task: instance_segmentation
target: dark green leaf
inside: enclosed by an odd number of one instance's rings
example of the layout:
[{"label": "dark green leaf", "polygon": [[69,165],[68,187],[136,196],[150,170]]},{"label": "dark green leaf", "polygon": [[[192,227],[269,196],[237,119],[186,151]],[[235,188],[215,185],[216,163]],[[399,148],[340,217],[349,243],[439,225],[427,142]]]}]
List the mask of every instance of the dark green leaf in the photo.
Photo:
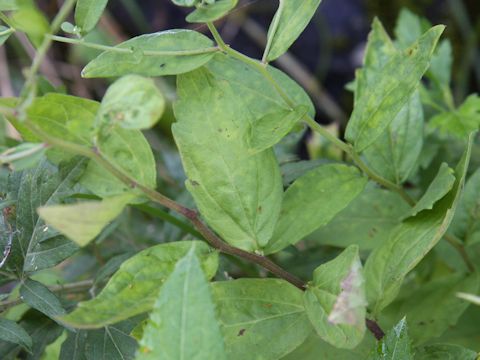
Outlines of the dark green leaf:
[{"label": "dark green leaf", "polygon": [[410,47],[404,51],[397,51],[391,55],[384,65],[377,70],[364,73],[358,72],[357,88],[363,88],[362,83],[376,84],[370,91],[362,91],[356,98],[354,109],[346,130],[346,136],[349,141],[354,144],[356,151],[361,152],[376,141],[411,98],[423,75],[428,68],[433,52],[444,27],[439,25],[434,27],[423,35]]},{"label": "dark green leaf", "polygon": [[357,196],[361,193],[368,181],[356,168],[338,164],[329,164],[320,166],[297,179],[287,190],[283,200],[281,213],[272,238],[265,248],[265,253],[274,253],[291,244],[295,244],[313,231],[329,222],[336,214],[342,210]]},{"label": "dark green leaf", "polygon": [[0,46],[3,45],[10,36],[14,31],[13,29],[3,26],[0,25]]},{"label": "dark green leaf", "polygon": [[22,284],[20,290],[20,294],[22,298],[28,305],[37,310],[43,313],[51,318],[55,318],[59,316],[65,315],[66,313],[59,300],[46,286],[41,283],[31,279],[26,279]]},{"label": "dark green leaf", "polygon": [[363,273],[357,246],[352,245],[333,260],[318,267],[314,273],[313,281],[308,287],[304,297],[306,310],[310,320],[320,338],[338,348],[345,348],[350,349],[354,348],[362,341],[365,331],[366,300]]},{"label": "dark green leaf", "polygon": [[365,270],[367,285],[367,296],[374,315],[378,313],[395,298],[405,277],[438,242],[444,235],[453,217],[463,186],[471,154],[473,135],[471,135],[466,150],[455,171],[456,181],[451,191],[441,200],[436,203],[432,210],[423,211],[414,217],[410,217],[392,231],[389,238],[380,245],[369,257],[365,266]]},{"label": "dark green leaf", "polygon": [[195,23],[202,23],[211,22],[219,19],[224,16],[230,11],[237,5],[238,0],[217,0],[209,4],[207,3],[198,5],[196,10],[189,14],[186,19],[188,22]]},{"label": "dark green leaf", "polygon": [[415,360],[478,360],[478,353],[472,350],[465,348],[461,346],[450,344],[436,344],[423,347],[416,353]]},{"label": "dark green leaf", "polygon": [[[92,300],[80,303],[76,310],[59,320],[76,328],[97,328],[117,322],[148,311],[152,309],[160,288],[174,268],[176,262],[184,256],[192,246],[192,242],[185,241],[159,245],[146,249],[124,262],[99,295]],[[196,251],[202,263],[202,267],[210,279],[215,274],[218,264],[218,255],[202,242],[196,242]]]},{"label": "dark green leaf", "polygon": [[284,54],[293,43],[300,35],[306,27],[314,15],[321,0],[304,0],[300,3],[294,0],[280,0],[278,8],[268,32],[268,42],[266,50],[267,60],[272,61]]},{"label": "dark green leaf", "polygon": [[141,360],[172,359],[192,359],[205,360],[216,359],[220,360],[227,359],[220,328],[216,319],[215,310],[209,285],[201,268],[200,263],[195,253],[195,243],[184,258],[178,261],[173,271],[163,286],[144,330],[137,359]]},{"label": "dark green leaf", "polygon": [[233,281],[217,282],[212,284],[213,295],[217,306],[219,318],[224,336],[228,360],[243,360],[247,354],[254,354],[257,359],[271,360],[278,359],[287,354],[301,344],[312,330],[304,309],[301,290],[282,280],[272,279],[241,279]]},{"label": "dark green leaf", "polygon": [[158,76],[180,74],[193,70],[203,65],[211,59],[215,53],[212,41],[205,36],[197,32],[189,30],[170,30],[166,31],[138,36],[116,46],[119,51],[110,50],[104,52],[86,66],[82,72],[82,76],[87,78],[98,77],[112,77],[133,74],[148,76]]},{"label": "dark green leaf", "polygon": [[0,338],[1,340],[20,345],[21,346],[30,351],[32,344],[32,340],[29,334],[19,325],[15,322],[4,318],[0,318]]},{"label": "dark green leaf", "polygon": [[376,351],[369,357],[369,360],[413,360],[413,352],[410,339],[408,333],[407,321],[404,317],[397,325],[386,334],[385,338],[378,343]]},{"label": "dark green leaf", "polygon": [[75,14],[75,22],[77,26],[81,28],[81,32],[85,34],[93,30],[97,23],[100,19],[105,8],[107,6],[108,0],[78,0],[76,5]]},{"label": "dark green leaf", "polygon": [[151,128],[159,120],[163,113],[165,106],[165,99],[153,80],[136,75],[126,75],[113,83],[107,90],[102,100],[97,116],[97,126],[101,128],[107,127],[108,128],[119,126],[126,129],[144,129]]}]

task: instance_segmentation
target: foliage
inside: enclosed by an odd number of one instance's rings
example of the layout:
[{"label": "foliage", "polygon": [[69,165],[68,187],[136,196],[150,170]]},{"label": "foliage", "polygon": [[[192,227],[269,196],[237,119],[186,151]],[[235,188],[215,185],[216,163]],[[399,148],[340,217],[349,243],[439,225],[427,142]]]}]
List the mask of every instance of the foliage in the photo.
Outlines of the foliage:
[{"label": "foliage", "polygon": [[[332,359],[475,359],[480,348],[479,316],[480,196],[480,171],[474,156],[479,153],[480,97],[474,93],[455,106],[450,88],[452,58],[450,41],[441,38],[445,26],[434,25],[407,10],[401,10],[392,40],[379,19],[374,19],[365,52],[364,62],[352,83],[354,106],[343,140],[315,121],[315,108],[307,93],[289,76],[268,63],[285,54],[315,14],[321,0],[281,0],[268,31],[263,60],[254,60],[225,44],[212,22],[225,16],[237,6],[237,0],[173,0],[174,4],[191,9],[186,21],[207,24],[214,40],[194,30],[176,29],[138,36],[113,46],[89,42],[109,1],[66,0],[51,24],[32,1],[0,0],[0,45],[9,43],[12,32],[24,32],[37,51],[18,97],[0,99],[0,277],[1,286],[0,353],[2,359]],[[84,78],[114,78],[100,102],[63,93],[37,74],[54,41],[101,51],[81,71]],[[305,125],[337,148],[316,159],[292,162],[296,155],[292,147],[305,132]],[[175,102],[162,85],[166,75],[176,75]],[[173,114],[175,121],[169,134],[156,131]],[[15,127],[19,135],[16,139],[6,125]],[[71,36],[57,36],[60,29]]]}]

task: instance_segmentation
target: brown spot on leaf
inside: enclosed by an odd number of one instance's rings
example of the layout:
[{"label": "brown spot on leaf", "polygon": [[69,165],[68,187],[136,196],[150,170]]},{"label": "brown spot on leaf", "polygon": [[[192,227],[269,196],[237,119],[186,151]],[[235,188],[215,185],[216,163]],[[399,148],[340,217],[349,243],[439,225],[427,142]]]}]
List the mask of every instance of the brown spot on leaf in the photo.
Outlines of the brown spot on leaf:
[{"label": "brown spot on leaf", "polygon": [[194,180],[190,180],[191,185],[194,186],[199,186],[199,183]]},{"label": "brown spot on leaf", "polygon": [[243,336],[246,330],[247,329],[240,329],[237,335],[238,336]]}]

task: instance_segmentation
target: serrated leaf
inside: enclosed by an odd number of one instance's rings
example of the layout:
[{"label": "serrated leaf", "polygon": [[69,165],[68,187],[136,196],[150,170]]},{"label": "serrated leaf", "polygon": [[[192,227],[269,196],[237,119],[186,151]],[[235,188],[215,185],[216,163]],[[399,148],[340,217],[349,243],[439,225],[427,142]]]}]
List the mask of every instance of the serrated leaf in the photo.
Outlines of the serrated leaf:
[{"label": "serrated leaf", "polygon": [[96,25],[100,19],[104,10],[107,6],[108,0],[78,0],[76,5],[75,12],[75,22],[77,26],[81,28],[81,32],[85,34],[93,30]]},{"label": "serrated leaf", "polygon": [[99,234],[102,230],[106,226],[122,212],[124,208],[135,196],[131,194],[127,193],[125,194],[103,199],[102,201],[92,201],[73,204],[48,206],[37,209],[39,216],[49,225],[53,227],[72,240],[80,246],[85,246]]},{"label": "serrated leaf", "polygon": [[377,348],[369,358],[369,360],[413,360],[413,351],[408,333],[407,321],[404,317],[400,322],[391,329],[381,341],[377,344]]},{"label": "serrated leaf", "polygon": [[36,167],[19,173],[11,178],[12,189],[16,189],[11,196],[14,194],[16,219],[14,228],[12,223],[13,244],[10,256],[5,266],[10,269],[25,272],[30,272],[54,266],[75,252],[78,248],[74,243],[60,235],[58,231],[50,228],[37,216],[36,209],[41,206],[51,205],[60,203],[63,199],[73,193],[73,186],[77,183],[85,168],[86,160],[76,158],[67,163],[62,163],[58,167],[51,164],[45,159],[38,163]]},{"label": "serrated leaf", "polygon": [[435,344],[426,346],[418,350],[415,357],[415,360],[478,360],[478,353],[474,351],[458,345],[450,344]]},{"label": "serrated leaf", "polygon": [[66,340],[62,345],[59,360],[95,360],[99,359],[110,360],[133,360],[138,346],[134,338],[129,334],[138,322],[137,318],[134,318],[96,330],[79,330],[75,332],[69,332]]},{"label": "serrated leaf", "polygon": [[[150,188],[156,188],[156,166],[152,151],[144,135],[138,130],[128,130],[120,128],[114,128],[111,133],[98,144],[98,151],[111,163],[133,178],[139,183]],[[95,162],[91,160],[79,182],[98,197],[109,197],[132,192],[140,196],[144,195],[142,191],[138,189],[132,188],[118,179],[103,167]]]},{"label": "serrated leaf", "polygon": [[114,323],[151,310],[158,295],[158,291],[174,268],[176,262],[186,254],[192,245],[192,243],[196,243],[195,249],[202,263],[202,267],[209,279],[215,274],[218,264],[218,256],[216,252],[212,252],[208,246],[201,242],[192,242],[186,241],[159,245],[146,249],[124,262],[118,271],[114,274],[105,287],[96,298],[82,303],[72,312],[59,320],[76,328],[97,328]]},{"label": "serrated leaf", "polygon": [[[251,111],[244,111],[243,104],[238,102],[237,84],[224,81],[215,77],[205,68],[177,77],[179,99],[175,105],[175,114],[178,122],[172,127],[174,135],[188,179],[186,185],[202,215],[211,227],[221,235],[224,240],[233,245],[249,251],[257,250],[268,241],[271,236],[280,208],[282,193],[282,184],[278,165],[272,150],[268,150],[251,156],[244,136],[248,125],[254,121]],[[251,96],[242,102],[250,101]]]},{"label": "serrated leaf", "polygon": [[[353,144],[357,152],[363,151],[377,139],[406,104],[414,92],[421,78],[428,68],[434,49],[445,27],[440,25],[432,28],[423,35],[410,47],[404,51],[392,54],[387,62],[377,71],[371,72],[368,76],[368,84],[376,83],[372,90],[361,94],[356,99],[354,109],[346,130],[346,138]],[[365,77],[360,71],[360,80]]]},{"label": "serrated leaf", "polygon": [[336,347],[350,349],[354,348],[362,341],[365,331],[366,300],[364,280],[357,246],[352,245],[333,260],[319,266],[314,272],[313,281],[307,288],[304,297],[306,311],[311,322],[320,338]]},{"label": "serrated leaf", "polygon": [[196,10],[195,10],[186,17],[186,20],[191,23],[201,23],[212,22],[221,18],[230,12],[237,4],[239,0],[216,0],[209,4],[207,3],[198,5]]},{"label": "serrated leaf", "polygon": [[269,148],[280,142],[282,138],[286,136],[292,129],[308,112],[308,108],[302,105],[290,110],[284,109],[268,114],[254,122],[251,127],[249,132],[247,132],[247,141],[250,147],[250,153],[254,154]]},{"label": "serrated leaf", "polygon": [[338,164],[329,164],[320,166],[297,179],[287,190],[284,196],[281,213],[272,238],[266,246],[264,250],[266,254],[274,253],[291,244],[295,244],[308,234],[320,227],[327,224],[336,214],[342,210],[357,196],[362,192],[368,180],[354,167]]},{"label": "serrated leaf", "polygon": [[209,285],[201,268],[199,260],[195,254],[195,245],[192,245],[186,256],[179,260],[174,269],[163,286],[157,299],[143,334],[137,359],[141,360],[152,359],[176,359],[183,360],[192,359],[205,360],[216,359],[220,360],[227,359],[222,337],[215,313],[215,309]]},{"label": "serrated leaf", "polygon": [[460,317],[470,304],[455,296],[457,292],[474,292],[478,291],[479,285],[479,278],[478,274],[454,274],[446,276],[421,285],[418,289],[409,293],[407,297],[394,303],[384,311],[387,316],[398,321],[399,314],[405,315],[409,322],[409,336],[416,345],[424,343],[431,339],[439,337],[447,330],[454,327]]},{"label": "serrated leaf", "polygon": [[473,135],[470,135],[466,150],[455,171],[456,180],[452,190],[430,210],[423,211],[414,217],[410,217],[392,231],[388,239],[372,252],[367,261],[365,267],[368,300],[374,314],[377,314],[395,298],[405,277],[438,242],[443,236],[451,222],[462,190],[471,154]]},{"label": "serrated leaf", "polygon": [[[125,51],[105,51],[87,65],[82,72],[82,76],[87,78],[98,77],[112,77],[133,74],[148,76],[159,76],[179,74],[194,70],[208,62],[214,55],[215,51],[202,52],[213,47],[213,42],[208,38],[200,33],[190,30],[169,30],[150,34],[141,35],[126,41],[116,46],[117,49],[121,49]],[[184,52],[194,52],[194,54],[186,53]]]},{"label": "serrated leaf", "polygon": [[41,283],[31,279],[26,279],[22,284],[20,288],[20,294],[23,300],[31,307],[43,313],[51,318],[55,318],[66,314],[66,313],[58,298],[46,286]]},{"label": "serrated leaf", "polygon": [[17,344],[23,347],[30,352],[32,345],[32,340],[29,334],[19,325],[15,322],[4,318],[0,318],[0,339],[12,343]]},{"label": "serrated leaf", "polygon": [[327,224],[305,238],[312,243],[344,248],[350,245],[355,244],[359,246],[361,250],[369,250],[373,249],[385,241],[392,229],[399,224],[404,215],[410,208],[398,194],[373,186],[367,186],[364,191],[348,205],[345,209],[340,212]]},{"label": "serrated leaf", "polygon": [[165,108],[165,99],[153,80],[136,75],[126,75],[113,83],[107,90],[102,100],[97,116],[96,124],[101,129],[105,127],[108,129],[117,126],[127,129],[147,129],[152,127],[161,117]]},{"label": "serrated leaf", "polygon": [[241,279],[233,281],[217,282],[212,284],[212,291],[216,303],[227,352],[227,358],[233,360],[245,360],[245,354],[254,354],[257,359],[271,360],[278,359],[289,353],[303,342],[312,330],[304,309],[301,291],[285,281],[276,279]]},{"label": "serrated leaf", "polygon": [[300,35],[306,27],[314,15],[321,1],[322,0],[305,0],[300,3],[294,0],[280,0],[278,9],[270,26],[268,33],[267,55],[266,59],[271,62],[285,53],[288,49]]},{"label": "serrated leaf", "polygon": [[422,149],[423,141],[423,127],[424,119],[422,106],[418,92],[415,92],[382,134],[377,139],[373,144],[364,151],[365,158],[370,166],[379,174],[385,178],[395,183],[400,184],[407,180],[408,177],[415,166]]},{"label": "serrated leaf", "polygon": [[423,196],[422,196],[411,210],[408,216],[415,216],[420,212],[424,210],[428,210],[432,209],[436,202],[443,198],[452,188],[454,186],[456,179],[454,170],[449,167],[447,163],[442,163],[439,169],[437,174],[430,184]]}]

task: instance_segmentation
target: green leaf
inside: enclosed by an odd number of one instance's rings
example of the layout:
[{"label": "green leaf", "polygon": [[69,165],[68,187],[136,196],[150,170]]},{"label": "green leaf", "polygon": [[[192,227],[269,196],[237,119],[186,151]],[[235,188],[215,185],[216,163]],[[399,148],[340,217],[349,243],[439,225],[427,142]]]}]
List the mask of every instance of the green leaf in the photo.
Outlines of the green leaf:
[{"label": "green leaf", "polygon": [[420,286],[416,290],[409,293],[404,299],[394,303],[390,307],[386,309],[386,315],[394,318],[398,320],[399,314],[405,315],[409,322],[409,336],[415,344],[419,344],[424,343],[430,339],[439,337],[447,330],[454,327],[457,323],[460,317],[470,304],[464,301],[456,296],[457,292],[477,292],[479,288],[479,278],[478,274],[472,274],[468,275],[460,274],[454,274],[448,276],[442,277]]},{"label": "green leaf", "polygon": [[[128,130],[120,128],[115,128],[108,137],[102,139],[98,146],[98,151],[111,163],[141,184],[152,189],[156,188],[156,166],[152,151],[144,135],[138,130]],[[118,179],[102,166],[93,161],[90,161],[85,172],[80,181],[82,185],[99,197],[110,197],[130,192],[132,192],[140,196],[144,195],[142,191],[138,189],[133,189]]]},{"label": "green leaf", "polygon": [[456,294],[458,298],[468,301],[476,305],[480,306],[480,296],[479,296],[472,294],[460,292]]},{"label": "green leaf", "polygon": [[437,130],[443,135],[451,135],[457,138],[463,139],[468,134],[472,131],[478,130],[480,126],[480,95],[474,94],[469,96],[457,110],[449,112],[443,112],[435,116],[430,120],[428,125],[430,129]]},{"label": "green leaf", "polygon": [[50,27],[48,21],[44,15],[33,3],[28,5],[22,6],[16,11],[12,14],[10,18],[12,25],[15,29],[26,33],[29,38],[36,47],[40,46],[41,42],[43,41],[44,35],[50,31]]},{"label": "green leaf", "polygon": [[16,0],[0,0],[0,11],[11,11],[18,10],[19,6]]},{"label": "green leaf", "polygon": [[400,184],[407,180],[408,177],[415,166],[422,149],[423,141],[423,125],[424,119],[422,106],[418,92],[415,92],[388,126],[385,132],[382,133],[373,144],[364,151],[364,155],[370,167],[383,177],[395,183]]},{"label": "green leaf", "polygon": [[290,110],[284,109],[268,114],[254,122],[251,127],[249,132],[247,132],[247,141],[250,147],[250,153],[254,154],[269,148],[273,146],[282,140],[303,117],[307,114],[308,110],[306,106],[302,105]]},{"label": "green leaf", "polygon": [[12,176],[10,181],[15,195],[15,203],[16,221],[11,223],[12,228],[13,244],[12,250],[6,265],[8,269],[24,272],[30,272],[54,266],[75,252],[79,248],[73,243],[64,237],[57,231],[47,226],[37,215],[36,209],[41,206],[47,206],[60,203],[66,197],[74,192],[73,187],[78,181],[85,167],[86,160],[76,158],[67,163],[63,163],[56,167],[44,159],[35,167]]},{"label": "green leaf", "polygon": [[26,279],[22,284],[20,291],[21,298],[30,306],[51,318],[55,318],[66,314],[66,312],[58,299],[46,286],[41,283],[31,279]]},{"label": "green leaf", "polygon": [[135,339],[129,335],[137,323],[136,319],[121,322],[117,324],[106,326],[102,329],[86,331],[84,330],[79,330],[75,332],[69,332],[66,340],[62,345],[59,360],[95,360],[99,359],[106,360],[131,360],[135,359],[135,353],[138,347]]},{"label": "green leaf", "polygon": [[408,333],[407,321],[404,317],[397,325],[395,325],[377,345],[377,349],[369,358],[369,360],[382,360],[386,359],[391,360],[413,360],[413,352],[410,339]]},{"label": "green leaf", "polygon": [[165,99],[153,80],[136,75],[126,75],[113,83],[107,90],[100,106],[97,116],[97,126],[102,127],[112,127],[119,126],[126,129],[147,129],[152,127],[159,120],[163,113],[165,108]]},{"label": "green leaf", "polygon": [[401,49],[405,49],[412,45],[422,33],[426,31],[431,25],[427,20],[417,15],[406,8],[402,8],[400,11],[394,31],[398,44]]},{"label": "green leaf", "polygon": [[302,297],[302,291],[285,281],[276,279],[241,279],[233,281],[216,282],[212,284],[212,289],[224,338],[228,359],[235,360],[245,360],[245,354],[252,354],[257,359],[271,360],[278,359],[289,353],[303,342],[312,330],[305,312]]},{"label": "green leaf", "polygon": [[432,209],[436,202],[443,198],[452,188],[454,186],[456,179],[454,170],[449,167],[447,163],[442,163],[439,169],[437,174],[422,197],[418,201],[412,209],[409,215],[414,216],[420,212],[424,210],[428,210]]},{"label": "green leaf", "polygon": [[209,4],[199,4],[196,10],[189,14],[186,18],[187,21],[191,23],[201,23],[212,22],[221,18],[233,9],[237,4],[239,0],[217,0]]},{"label": "green leaf", "polygon": [[362,88],[362,82],[367,81],[367,84],[376,84],[370,91],[363,91],[356,98],[354,109],[348,124],[346,132],[347,139],[354,144],[356,152],[362,152],[379,137],[407,103],[417,87],[421,78],[428,68],[434,49],[445,27],[440,25],[432,28],[418,39],[411,47],[402,52],[398,51],[392,54],[382,67],[381,65],[378,70],[372,71],[365,74],[360,71],[357,81],[357,87]]},{"label": "green leaf", "polygon": [[368,180],[354,167],[338,164],[329,164],[320,166],[297,179],[286,191],[282,205],[282,210],[272,238],[265,248],[265,254],[275,253],[289,245],[294,244],[318,228],[326,224],[338,213],[342,210],[356,197],[362,192]]},{"label": "green leaf", "polygon": [[365,288],[362,268],[358,252],[358,246],[352,245],[333,260],[319,266],[314,272],[312,283],[307,288],[304,297],[306,311],[311,322],[320,338],[338,348],[354,349],[362,340],[366,329],[365,324],[366,307]]},{"label": "green leaf", "polygon": [[278,165],[272,149],[250,156],[244,134],[252,120],[251,111],[244,111],[243,102],[239,103],[235,85],[213,77],[207,69],[199,69],[177,78],[177,90],[180,98],[175,105],[175,114],[178,122],[173,126],[173,132],[188,179],[186,185],[202,215],[213,229],[227,242],[237,247],[250,251],[256,250],[267,243],[271,236],[280,210],[282,194],[282,183]]},{"label": "green leaf", "polygon": [[3,45],[10,36],[14,31],[13,29],[0,25],[0,46]]},{"label": "green leaf", "polygon": [[474,360],[478,359],[478,353],[472,350],[463,347],[458,345],[450,344],[437,344],[433,345],[429,345],[422,348],[416,353],[415,360]]},{"label": "green leaf", "polygon": [[178,261],[174,270],[163,285],[143,334],[137,359],[177,359],[181,360],[192,359],[204,360],[217,359],[227,359],[224,347],[223,340],[218,323],[216,319],[215,310],[209,285],[201,268],[200,263],[195,253],[195,243],[185,257]]},{"label": "green leaf", "polygon": [[343,248],[353,244],[357,244],[361,250],[372,250],[385,241],[392,229],[399,224],[404,215],[410,208],[398,194],[377,187],[373,185],[366,187],[364,191],[348,205],[345,209],[340,212],[326,225],[315,231],[305,239],[315,243]]},{"label": "green leaf", "polygon": [[104,10],[107,6],[108,0],[78,0],[76,5],[75,12],[75,22],[77,26],[81,28],[81,33],[85,34],[93,30],[96,25],[100,19]]},{"label": "green leaf", "polygon": [[[173,270],[176,262],[186,254],[192,245],[192,241],[184,241],[159,245],[146,249],[124,262],[97,297],[91,300],[82,303],[71,313],[60,319],[63,323],[76,328],[97,328],[114,323],[151,310],[157,297],[159,290],[169,275]],[[202,242],[196,242],[195,249],[208,278],[214,277],[218,264],[218,256],[216,252],[212,252],[209,247]]]},{"label": "green leaf", "polygon": [[99,234],[105,226],[106,226],[122,212],[125,206],[135,197],[131,194],[127,193],[126,194],[104,199],[101,201],[91,201],[73,204],[48,206],[46,207],[40,207],[37,211],[40,217],[49,225],[53,227],[72,240],[80,246],[85,246]]},{"label": "green leaf", "polygon": [[268,42],[266,50],[267,60],[272,61],[285,53],[288,49],[300,35],[306,27],[314,15],[321,1],[322,0],[305,0],[300,3],[294,0],[280,0],[278,9],[270,26],[268,33]]},{"label": "green leaf", "polygon": [[[195,6],[197,4],[203,0],[172,0],[173,3],[178,6],[189,7]],[[206,0],[210,3],[212,0]],[[212,1],[216,1],[214,0]]]},{"label": "green leaf", "polygon": [[438,242],[443,236],[451,222],[462,190],[471,154],[473,135],[471,135],[466,149],[455,171],[456,181],[451,191],[430,210],[423,211],[413,217],[407,219],[393,230],[388,239],[372,252],[367,261],[365,267],[368,300],[374,314],[378,313],[395,298],[405,277]]},{"label": "green leaf", "polygon": [[0,320],[0,338],[1,340],[20,345],[26,349],[26,350],[30,351],[32,344],[32,340],[29,334],[19,325],[15,322],[2,317]]},{"label": "green leaf", "polygon": [[0,164],[9,164],[10,168],[15,171],[19,171],[27,169],[35,166],[43,157],[45,153],[46,149],[46,145],[42,143],[41,144],[31,143],[22,143],[17,146],[8,149],[0,154]]},{"label": "green leaf", "polygon": [[141,35],[126,41],[116,46],[117,51],[111,50],[105,51],[87,65],[82,72],[82,76],[87,78],[98,77],[112,77],[133,74],[148,76],[157,76],[181,74],[195,69],[210,61],[216,51],[205,50],[212,49],[213,43],[209,38],[197,32],[189,30],[170,30],[151,34]]},{"label": "green leaf", "polygon": [[453,61],[452,54],[452,47],[451,42],[447,39],[440,42],[435,53],[432,58],[430,67],[427,73],[429,77],[434,79],[440,86],[448,87],[450,83],[451,79],[452,65]]}]

